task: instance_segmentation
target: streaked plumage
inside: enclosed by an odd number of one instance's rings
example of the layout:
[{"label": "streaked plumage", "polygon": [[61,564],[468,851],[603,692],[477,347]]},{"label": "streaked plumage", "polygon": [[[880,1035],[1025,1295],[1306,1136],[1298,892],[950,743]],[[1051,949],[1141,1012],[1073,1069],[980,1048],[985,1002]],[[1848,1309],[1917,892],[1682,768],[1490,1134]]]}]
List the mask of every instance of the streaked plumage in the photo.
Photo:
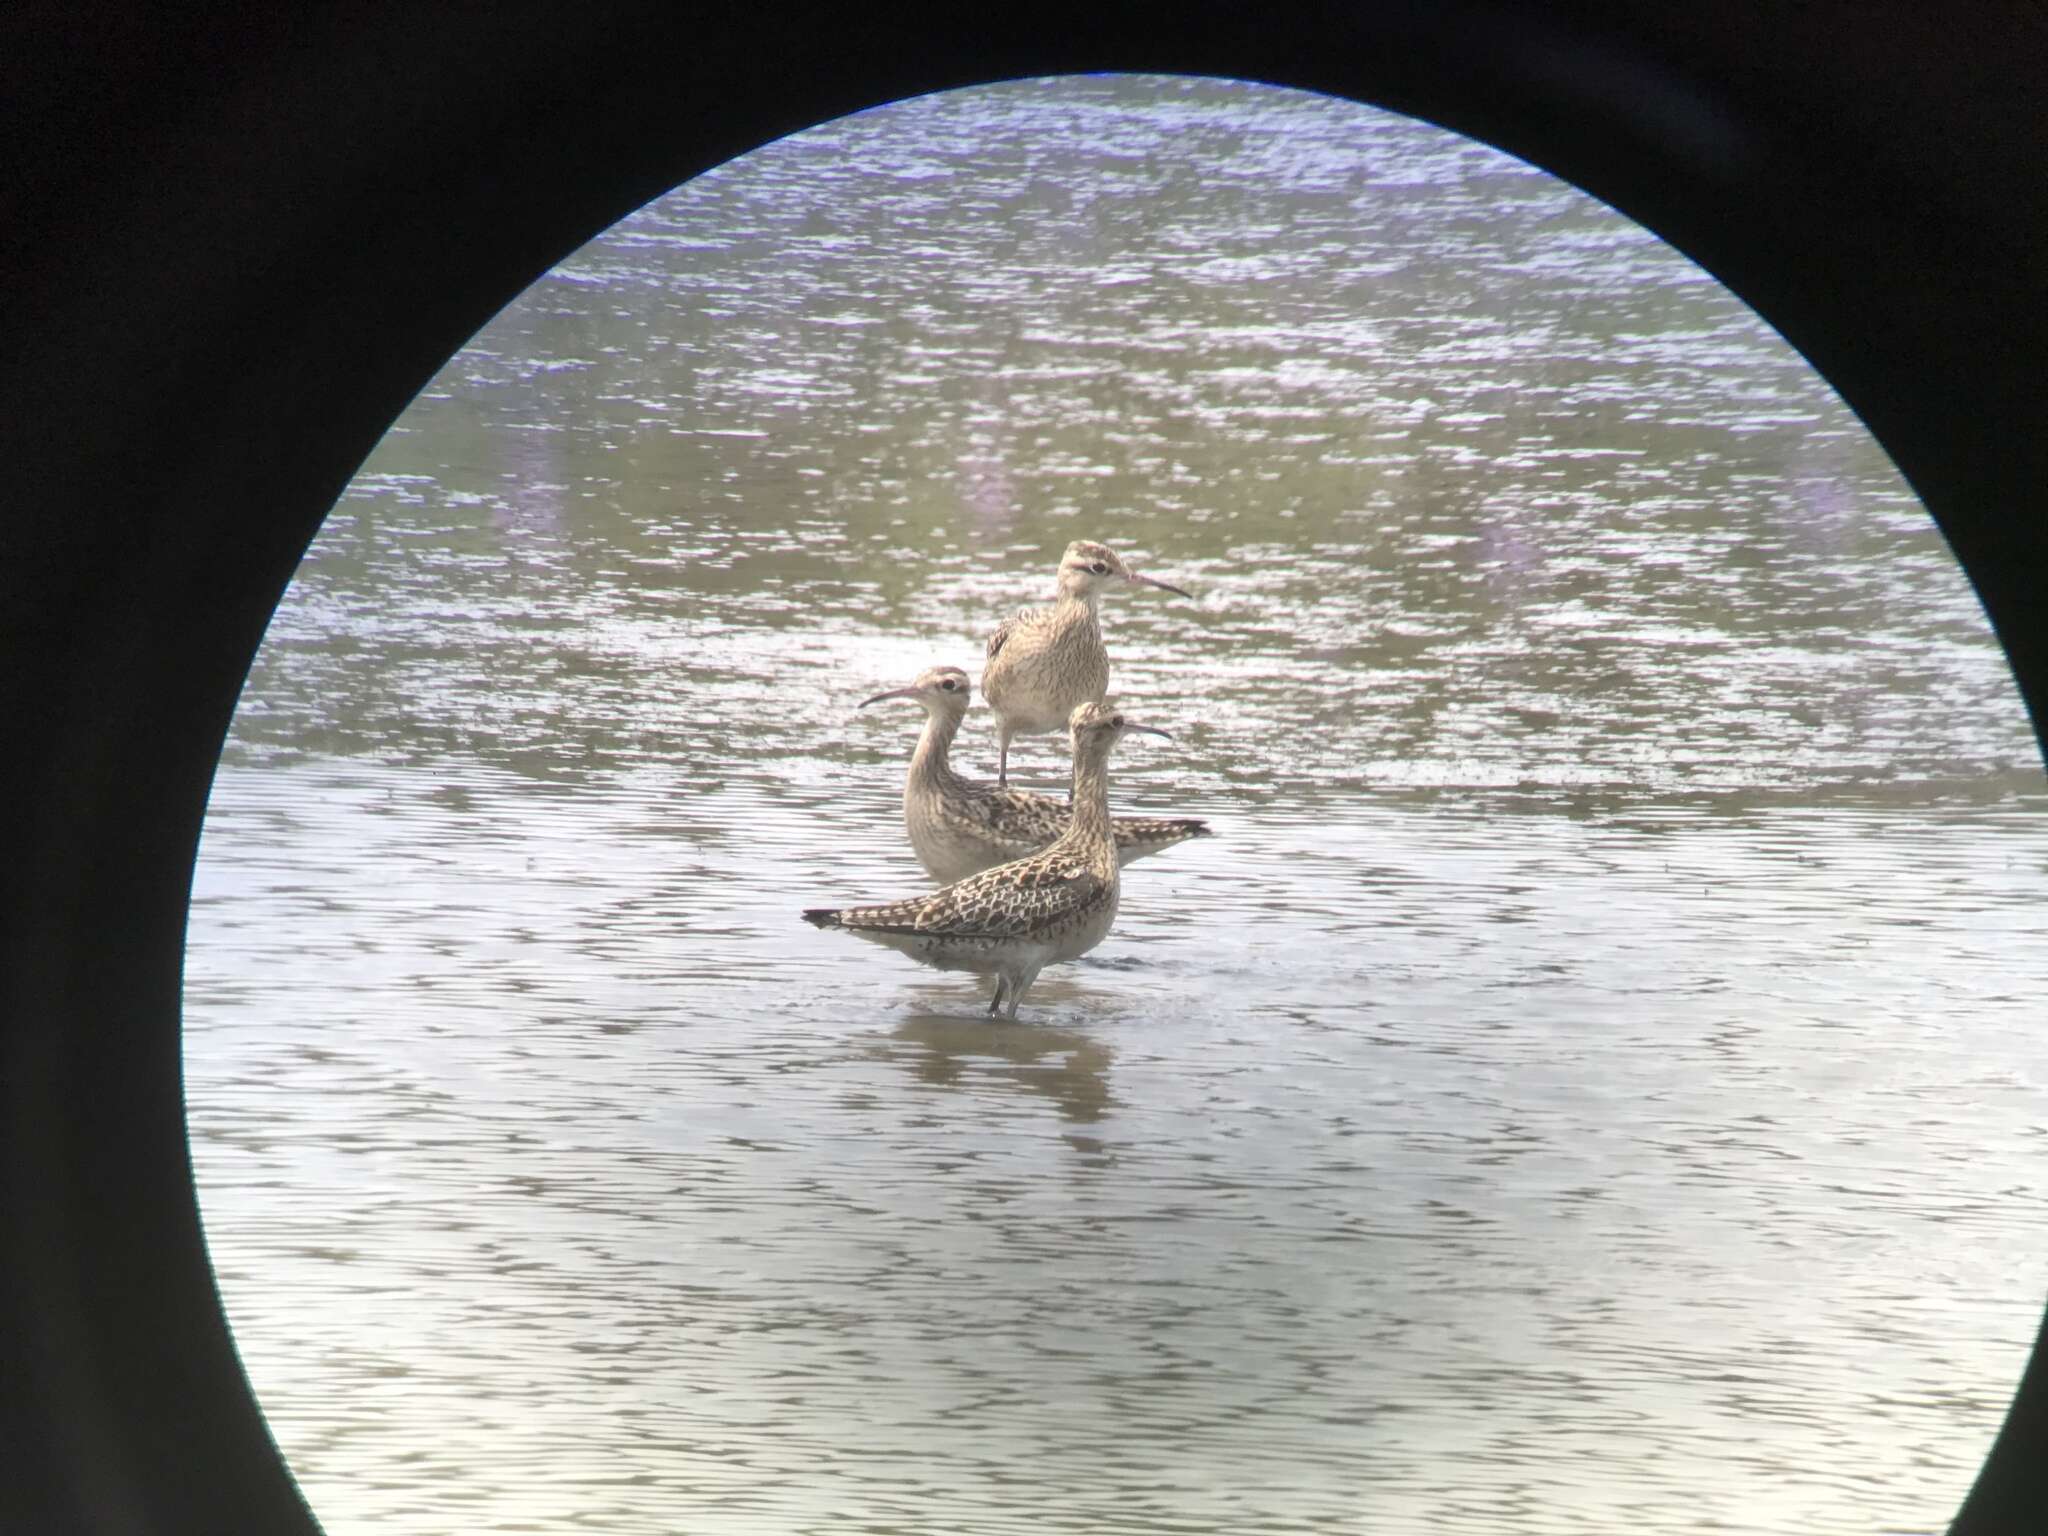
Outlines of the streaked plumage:
[{"label": "streaked plumage", "polygon": [[1133,729],[1163,736],[1167,733],[1135,724],[1108,705],[1092,704],[1075,709],[1071,725],[1074,759],[1074,816],[1065,834],[1041,852],[979,873],[930,894],[890,903],[843,909],[808,909],[801,915],[817,927],[840,929],[900,951],[930,966],[997,977],[989,1013],[1004,1008],[1013,1020],[1022,997],[1045,965],[1073,959],[1095,948],[1110,931],[1119,901],[1119,868],[1108,814],[1107,759],[1116,741]]},{"label": "streaked plumage", "polygon": [[[907,772],[903,801],[906,830],[917,857],[934,879],[949,883],[1032,853],[1063,836],[1071,821],[1071,801],[969,779],[951,768],[948,752],[971,702],[972,687],[961,668],[941,666],[924,670],[912,686],[881,693],[861,702],[865,705],[892,699],[913,699],[925,709],[927,720]],[[1188,839],[1211,835],[1205,821],[1189,818],[1112,818],[1111,826],[1120,866]]]},{"label": "streaked plumage", "polygon": [[1007,751],[1013,735],[1061,730],[1077,705],[1101,701],[1108,690],[1109,664],[1100,629],[1098,609],[1103,587],[1116,580],[1157,587],[1187,597],[1186,591],[1132,572],[1108,546],[1091,541],[1075,541],[1066,548],[1058,569],[1055,601],[1048,607],[1023,610],[998,626],[987,639],[982,695],[998,717],[999,759],[998,786],[1007,784]]}]

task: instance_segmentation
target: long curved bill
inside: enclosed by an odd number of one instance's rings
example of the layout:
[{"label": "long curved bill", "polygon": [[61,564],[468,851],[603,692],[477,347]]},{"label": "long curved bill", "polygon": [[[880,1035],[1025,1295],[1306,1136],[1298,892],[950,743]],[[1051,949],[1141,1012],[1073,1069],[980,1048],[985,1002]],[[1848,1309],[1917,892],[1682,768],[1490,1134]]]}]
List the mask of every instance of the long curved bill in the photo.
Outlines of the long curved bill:
[{"label": "long curved bill", "polygon": [[857,707],[863,708],[873,703],[896,698],[914,698],[919,695],[916,687],[906,687],[879,693],[861,701]]},{"label": "long curved bill", "polygon": [[1173,739],[1172,734],[1163,729],[1145,726],[1127,721],[1124,728],[1128,731],[1136,731],[1154,735],[1169,740]]},{"label": "long curved bill", "polygon": [[1126,578],[1131,582],[1155,587],[1185,598],[1191,599],[1191,594],[1185,590],[1154,578],[1131,572]]}]

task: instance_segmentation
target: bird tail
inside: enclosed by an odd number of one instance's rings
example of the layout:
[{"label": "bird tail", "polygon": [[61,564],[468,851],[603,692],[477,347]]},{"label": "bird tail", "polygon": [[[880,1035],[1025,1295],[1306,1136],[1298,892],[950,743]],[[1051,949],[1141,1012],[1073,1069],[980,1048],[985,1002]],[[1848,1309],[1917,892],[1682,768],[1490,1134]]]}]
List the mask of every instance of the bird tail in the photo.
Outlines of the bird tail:
[{"label": "bird tail", "polygon": [[835,909],[805,909],[801,914],[804,920],[821,929],[839,926],[839,911]]},{"label": "bird tail", "polygon": [[1149,843],[1165,843],[1193,838],[1213,836],[1213,831],[1205,820],[1190,818],[1136,818],[1128,823],[1136,840]]}]

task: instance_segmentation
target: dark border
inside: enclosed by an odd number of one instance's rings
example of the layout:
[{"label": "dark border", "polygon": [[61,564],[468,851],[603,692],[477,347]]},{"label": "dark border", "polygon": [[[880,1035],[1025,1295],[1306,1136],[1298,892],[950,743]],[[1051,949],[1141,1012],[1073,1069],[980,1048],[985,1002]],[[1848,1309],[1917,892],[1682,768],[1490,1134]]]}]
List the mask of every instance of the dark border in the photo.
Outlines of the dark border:
[{"label": "dark border", "polygon": [[[1508,0],[1131,8],[694,6],[526,0],[462,7],[380,0],[333,8],[241,3],[204,12],[19,0],[0,15],[0,789],[0,1530],[203,1533],[314,1529],[240,1375],[202,1246],[184,1136],[177,1028],[187,888],[211,774],[244,673],[293,566],[351,473],[433,369],[566,251],[677,182],[783,133],[901,96],[1018,76],[1109,69],[1226,75],[1316,89],[1416,114],[1497,144],[1585,186],[1697,259],[1758,309],[1838,387],[1928,504],[1977,586],[2038,727],[2048,698],[2048,386],[2047,13],[2024,0],[1810,0],[1798,5]],[[1955,1532],[2048,1530],[2048,1365],[2040,1351]]]}]

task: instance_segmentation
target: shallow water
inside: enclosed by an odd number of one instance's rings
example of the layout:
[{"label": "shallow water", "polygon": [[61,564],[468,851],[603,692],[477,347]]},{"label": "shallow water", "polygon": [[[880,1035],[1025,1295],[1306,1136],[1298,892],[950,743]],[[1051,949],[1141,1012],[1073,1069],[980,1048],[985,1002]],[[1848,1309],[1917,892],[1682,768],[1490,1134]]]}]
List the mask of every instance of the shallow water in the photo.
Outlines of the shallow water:
[{"label": "shallow water", "polygon": [[[1585,197],[1487,149],[1354,105],[1227,84],[1090,77],[901,103],[773,145],[646,208],[542,281],[454,359],[363,469],[311,551],[250,680],[210,807],[187,952],[187,1095],[208,1237],[248,1370],[286,1452],[329,1531],[1937,1530],[1954,1510],[2003,1414],[2048,1285],[2037,1216],[2048,794],[2005,665],[1939,536],[1864,432],[1784,344],[1697,270]],[[985,1020],[978,985],[796,922],[796,909],[921,889],[895,807],[916,711],[851,706],[941,660],[978,669],[980,635],[1043,590],[1065,540],[1098,536],[1196,597],[1124,591],[1105,604],[1117,696],[1177,739],[1132,738],[1113,764],[1118,809],[1205,814],[1218,832],[1129,871],[1117,931],[1087,960],[1043,975],[1015,1026]],[[1050,736],[1017,748],[1020,777],[1053,788],[1062,760]],[[977,710],[958,750],[986,774],[994,740]]]}]

